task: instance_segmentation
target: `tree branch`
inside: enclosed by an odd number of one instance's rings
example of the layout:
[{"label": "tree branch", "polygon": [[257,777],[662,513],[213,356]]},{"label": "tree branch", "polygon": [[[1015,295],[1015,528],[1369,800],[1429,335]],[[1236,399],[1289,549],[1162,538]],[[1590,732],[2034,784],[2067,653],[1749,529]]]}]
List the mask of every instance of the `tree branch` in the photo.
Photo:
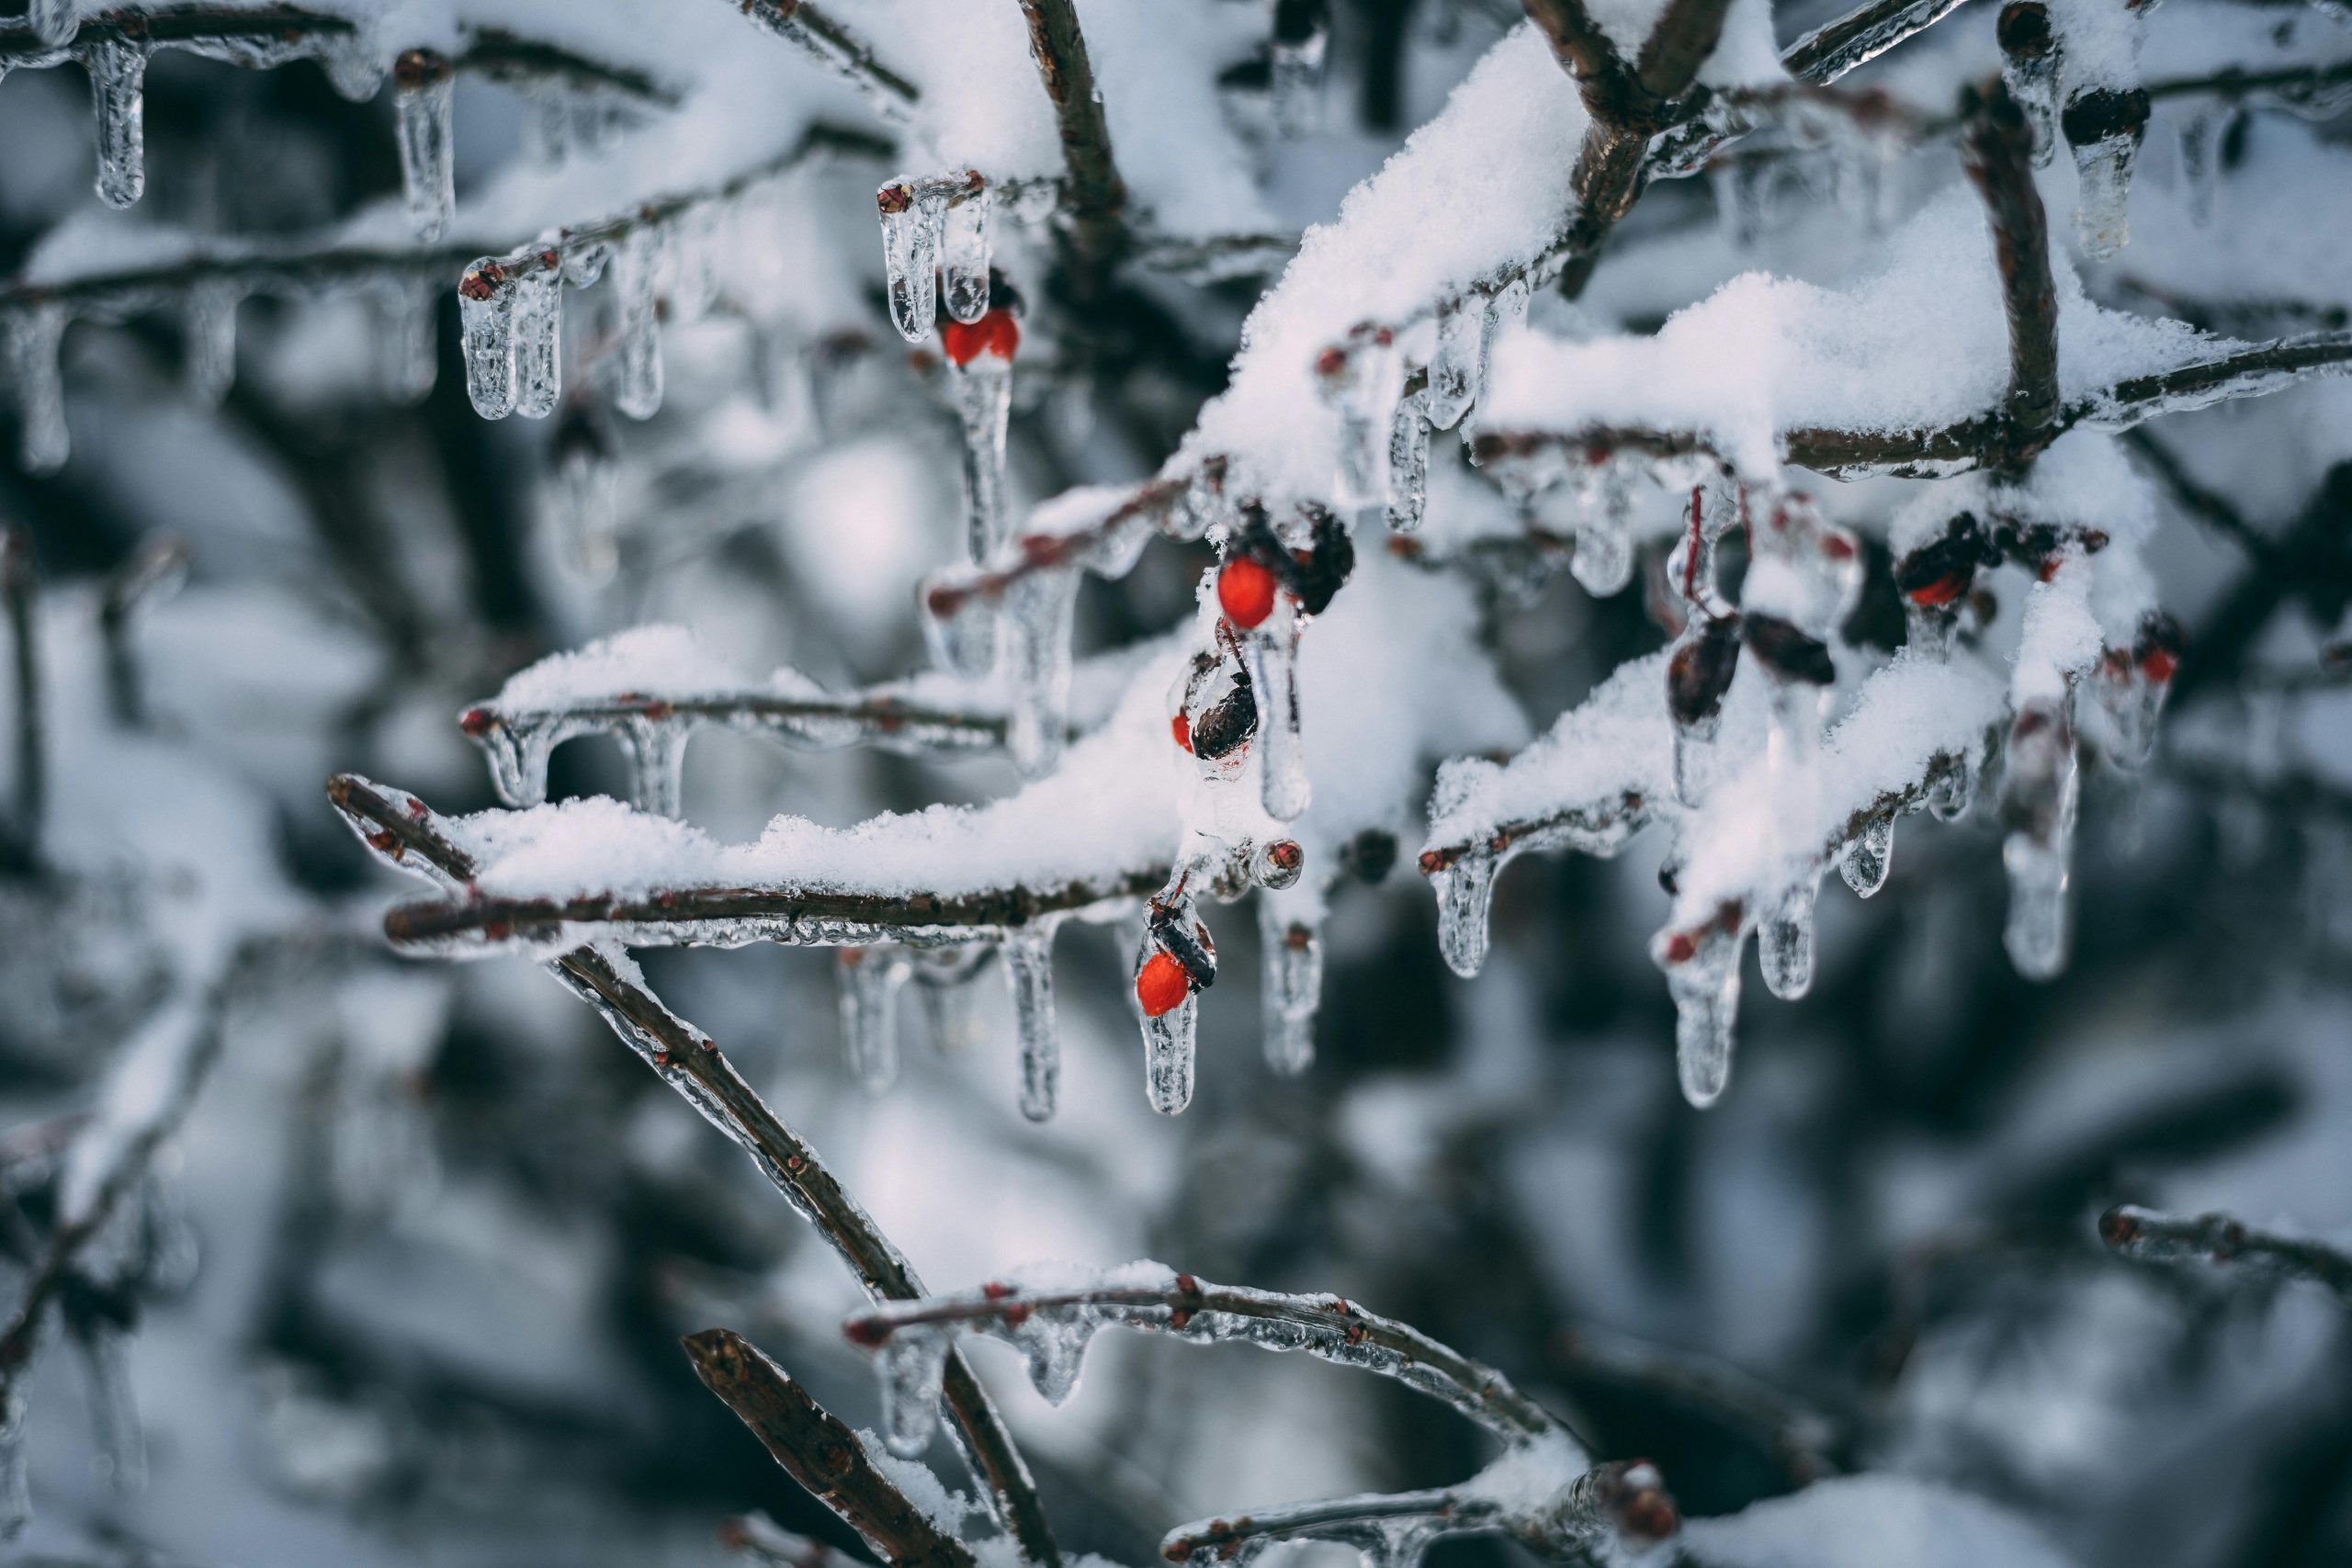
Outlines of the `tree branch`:
[{"label": "tree branch", "polygon": [[19,527],[0,527],[0,605],[6,616],[14,678],[13,802],[4,842],[0,840],[0,869],[24,871],[38,865],[47,806],[48,774],[39,629],[39,578],[30,534]]},{"label": "tree branch", "polygon": [[681,1342],[699,1378],[745,1425],[783,1468],[813,1496],[857,1531],[887,1562],[910,1568],[977,1568],[971,1549],[946,1534],[876,1467],[854,1431],[820,1406],[756,1348],[732,1331],[714,1328],[684,1337]]},{"label": "tree branch", "polygon": [[2032,176],[2032,130],[1997,76],[1973,91],[1962,139],[1962,167],[1984,202],[2002,284],[2010,347],[2010,380],[2002,411],[2007,448],[1996,465],[2013,471],[2023,468],[2053,438],[2060,400],[2058,379],[2058,307],[2044,209]]},{"label": "tree branch", "polygon": [[2227,1213],[2214,1213],[2193,1217],[2170,1214],[2130,1205],[2109,1208],[2098,1222],[2100,1240],[2120,1257],[2141,1262],[2165,1264],[2198,1261],[2235,1266],[2250,1272],[2313,1280],[2352,1303],[2352,1253],[2324,1244],[2255,1230]]},{"label": "tree branch", "polygon": [[[839,1253],[871,1297],[912,1301],[923,1293],[910,1267],[801,1138],[752,1090],[710,1038],[678,1017],[642,984],[631,964],[595,946],[582,945],[550,961],[548,966],[567,987],[594,1006],[618,1035],[670,1086],[747,1153],[764,1176]],[[1060,1559],[1028,1470],[992,1404],[959,1354],[950,1354],[942,1390],[969,1462],[1025,1554],[1042,1568],[1057,1568]],[[329,780],[328,798],[373,852],[392,866],[458,889],[476,875],[476,863],[422,802],[347,773]]]},{"label": "tree branch", "polygon": [[764,29],[797,47],[858,88],[888,117],[902,119],[922,96],[913,83],[880,63],[870,43],[851,28],[822,11],[812,0],[724,0]]},{"label": "tree branch", "polygon": [[1127,242],[1122,220],[1128,192],[1115,165],[1102,99],[1072,0],[1018,0],[1028,24],[1032,54],[1054,112],[1066,170],[1067,231],[1077,265],[1072,271],[1082,299],[1099,289],[1108,266],[1118,258]]}]

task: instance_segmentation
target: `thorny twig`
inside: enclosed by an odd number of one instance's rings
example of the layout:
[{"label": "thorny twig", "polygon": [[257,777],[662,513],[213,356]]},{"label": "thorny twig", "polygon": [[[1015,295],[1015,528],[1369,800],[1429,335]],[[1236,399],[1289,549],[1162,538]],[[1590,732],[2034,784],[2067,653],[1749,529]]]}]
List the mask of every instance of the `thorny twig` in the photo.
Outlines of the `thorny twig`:
[{"label": "thorny twig", "polygon": [[[558,979],[596,1009],[613,1029],[670,1086],[748,1154],[768,1179],[842,1257],[871,1298],[913,1301],[923,1293],[910,1267],[801,1138],[753,1091],[709,1037],[673,1014],[637,976],[634,965],[594,945],[582,945],[548,961]],[[1060,1559],[1029,1472],[997,1412],[961,1356],[949,1355],[942,1392],[971,1463],[1025,1554],[1042,1568],[1054,1568]],[[376,854],[398,869],[429,876],[453,889],[465,886],[475,874],[475,863],[423,803],[351,774],[329,780],[329,799]]]},{"label": "thorny twig", "polygon": [[2352,1253],[2325,1244],[2253,1229],[2227,1213],[2182,1217],[2128,1204],[2109,1209],[2098,1222],[2100,1239],[2116,1255],[2140,1262],[2172,1264],[2193,1260],[2229,1265],[2249,1271],[2313,1280],[2352,1303]]},{"label": "thorny twig", "polygon": [[873,1464],[854,1432],[814,1401],[777,1366],[741,1336],[725,1329],[710,1329],[684,1337],[681,1342],[701,1382],[735,1414],[788,1473],[817,1499],[856,1530],[886,1562],[902,1568],[976,1568],[971,1549],[944,1531]]}]

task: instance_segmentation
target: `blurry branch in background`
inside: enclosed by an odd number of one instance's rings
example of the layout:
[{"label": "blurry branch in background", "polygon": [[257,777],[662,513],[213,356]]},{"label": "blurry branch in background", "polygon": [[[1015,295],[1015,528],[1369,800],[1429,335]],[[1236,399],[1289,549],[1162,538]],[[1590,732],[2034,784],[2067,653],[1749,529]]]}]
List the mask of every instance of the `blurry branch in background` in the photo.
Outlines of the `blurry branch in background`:
[{"label": "blurry branch in background", "polygon": [[0,527],[0,603],[7,620],[14,685],[13,699],[12,794],[4,833],[0,833],[0,869],[21,874],[39,865],[41,830],[46,811],[47,762],[38,632],[39,581],[30,535],[16,527]]},{"label": "blurry branch in background", "polygon": [[186,542],[173,536],[156,535],[146,537],[104,581],[98,617],[106,667],[109,711],[115,722],[129,728],[145,726],[149,718],[142,671],[131,637],[135,622],[141,611],[173,595],[186,581],[189,554]]},{"label": "blurry branch in background", "polygon": [[726,1520],[719,1529],[721,1544],[739,1556],[767,1568],[859,1568],[861,1561],[825,1543],[784,1529],[764,1514],[757,1512]]},{"label": "blurry branch in background", "polygon": [[1640,1394],[1657,1404],[1691,1410],[1726,1431],[1738,1434],[1778,1462],[1792,1485],[1802,1486],[1842,1471],[1831,1452],[1840,1438],[1839,1422],[1737,1370],[1702,1357],[1582,1327],[1555,1334],[1547,1346],[1547,1365],[1554,1375],[1570,1385],[1597,1385]]},{"label": "blurry branch in background", "polygon": [[2098,1221],[2099,1238],[2116,1256],[2140,1262],[2165,1265],[2199,1262],[2224,1265],[2247,1273],[2312,1280],[2352,1303],[2352,1253],[2323,1243],[2255,1230],[2226,1213],[2183,1216],[2122,1204],[2107,1211]]},{"label": "blurry branch in background", "polygon": [[798,48],[865,94],[877,109],[892,118],[903,118],[920,98],[920,91],[911,82],[878,62],[870,42],[808,0],[722,0],[769,32]]},{"label": "blurry branch in background", "polygon": [[[912,1301],[923,1292],[909,1264],[800,1137],[753,1091],[708,1036],[676,1016],[642,982],[632,961],[585,944],[549,961],[548,966],[568,988],[591,1004],[614,1030],[670,1086],[747,1153],[767,1179],[842,1257],[871,1298]],[[999,1514],[1032,1562],[1051,1568],[1060,1562],[1033,1481],[994,1405],[959,1355],[949,1355],[942,1391],[970,1464],[996,1502]],[[329,780],[329,800],[370,849],[388,865],[460,889],[477,874],[474,863],[422,802],[351,774]]]},{"label": "blurry branch in background", "polygon": [[788,1473],[817,1499],[852,1527],[887,1562],[905,1568],[976,1568],[972,1550],[943,1531],[875,1466],[854,1432],[816,1403],[778,1367],[737,1333],[711,1328],[680,1341],[703,1383],[729,1407]]}]

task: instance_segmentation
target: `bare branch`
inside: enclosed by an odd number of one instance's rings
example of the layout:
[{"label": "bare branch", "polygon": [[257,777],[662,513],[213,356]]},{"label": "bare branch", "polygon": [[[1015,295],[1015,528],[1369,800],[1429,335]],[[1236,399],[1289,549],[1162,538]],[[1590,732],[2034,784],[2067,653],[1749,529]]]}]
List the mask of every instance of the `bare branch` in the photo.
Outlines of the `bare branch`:
[{"label": "bare branch", "polygon": [[[923,1293],[914,1271],[802,1139],[753,1091],[708,1036],[673,1014],[641,981],[628,959],[585,944],[549,961],[560,981],[588,1002],[663,1080],[745,1151],[766,1178],[841,1255],[871,1297],[912,1301]],[[942,1390],[968,1460],[1026,1555],[1043,1568],[1053,1568],[1060,1560],[1028,1470],[987,1394],[960,1356],[950,1354]],[[474,860],[422,802],[353,775],[338,775],[328,782],[329,799],[367,844],[390,864],[456,889],[477,874]]]},{"label": "bare branch", "polygon": [[186,542],[175,536],[157,536],[145,540],[106,581],[99,607],[99,624],[106,662],[109,708],[116,723],[134,728],[147,723],[143,677],[131,637],[134,623],[142,609],[175,593],[186,577],[189,555]]},{"label": "bare branch", "polygon": [[2248,1272],[2313,1280],[2352,1303],[2352,1253],[2324,1244],[2255,1230],[2228,1213],[2215,1213],[2192,1217],[2170,1214],[2130,1205],[2109,1209],[2098,1221],[2099,1239],[2117,1255],[2136,1261],[2163,1264],[2199,1261],[2233,1266]]},{"label": "bare branch", "polygon": [[869,41],[808,0],[726,0],[762,28],[798,48],[857,87],[885,114],[900,118],[920,100],[920,90],[912,83],[880,63]]},{"label": "bare branch", "polygon": [[777,1366],[737,1333],[716,1328],[685,1337],[681,1342],[699,1378],[728,1406],[797,1483],[860,1534],[887,1562],[915,1568],[976,1568],[970,1549],[944,1532],[875,1467],[854,1431],[815,1402]]},{"label": "bare branch", "polygon": [[6,615],[14,674],[13,802],[5,841],[0,843],[0,866],[23,870],[38,863],[47,804],[48,773],[38,625],[39,579],[30,534],[19,527],[0,528],[0,606]]},{"label": "bare branch", "polygon": [[1128,193],[1115,165],[1102,99],[1072,0],[1018,0],[1028,24],[1032,54],[1055,115],[1066,168],[1067,231],[1079,266],[1077,278],[1081,296],[1100,286],[1102,272],[1126,244],[1122,220]]},{"label": "bare branch", "polygon": [[1292,1295],[1210,1283],[1179,1273],[1163,1284],[1029,1292],[1015,1284],[992,1283],[972,1292],[871,1308],[846,1320],[843,1331],[853,1342],[876,1351],[907,1331],[982,1332],[1015,1340],[1026,1325],[1071,1321],[1168,1334],[1200,1344],[1242,1339],[1274,1351],[1303,1350],[1317,1358],[1387,1375],[1445,1402],[1510,1442],[1551,1438],[1563,1431],[1555,1418],[1498,1372],[1401,1323],[1374,1314],[1342,1297]]},{"label": "bare branch", "polygon": [[2019,469],[2055,437],[2052,426],[2060,407],[2057,340],[2058,309],[2044,208],[2032,177],[2032,129],[1997,76],[1972,94],[1974,100],[1962,138],[1962,165],[1985,203],[2002,288],[2010,344],[2010,381],[2003,408],[2007,450],[1997,466]]}]

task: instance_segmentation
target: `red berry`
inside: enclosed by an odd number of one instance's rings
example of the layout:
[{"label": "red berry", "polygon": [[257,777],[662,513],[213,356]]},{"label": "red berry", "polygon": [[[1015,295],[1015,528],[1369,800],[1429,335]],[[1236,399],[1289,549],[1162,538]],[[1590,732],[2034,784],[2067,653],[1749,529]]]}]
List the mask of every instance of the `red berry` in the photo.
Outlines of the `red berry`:
[{"label": "red berry", "polygon": [[1973,581],[1973,570],[1962,570],[1935,581],[1911,592],[1909,597],[1912,603],[1926,607],[1941,607],[1953,604],[1962,596]]},{"label": "red berry", "polygon": [[1219,571],[1216,589],[1224,615],[1238,626],[1248,630],[1262,624],[1273,611],[1277,583],[1274,574],[1261,563],[1242,556],[1227,561]]},{"label": "red berry", "polygon": [[1187,716],[1181,712],[1171,717],[1170,726],[1172,738],[1177,747],[1189,754],[1193,750],[1190,724]]},{"label": "red berry", "polygon": [[1190,977],[1181,963],[1165,952],[1155,952],[1147,961],[1138,975],[1136,985],[1137,998],[1147,1017],[1158,1018],[1180,1006],[1189,997],[1191,987]]},{"label": "red berry", "polygon": [[1009,362],[1013,358],[1019,341],[1019,326],[1010,311],[999,309],[988,311],[977,321],[967,323],[951,321],[942,325],[941,333],[943,348],[948,359],[958,367],[967,367],[982,354],[990,354]]},{"label": "red berry", "polygon": [[2154,647],[2142,653],[2139,660],[2139,668],[2144,677],[2156,684],[2167,683],[2173,677],[2177,666],[2177,657],[2171,650],[2159,647]]}]

